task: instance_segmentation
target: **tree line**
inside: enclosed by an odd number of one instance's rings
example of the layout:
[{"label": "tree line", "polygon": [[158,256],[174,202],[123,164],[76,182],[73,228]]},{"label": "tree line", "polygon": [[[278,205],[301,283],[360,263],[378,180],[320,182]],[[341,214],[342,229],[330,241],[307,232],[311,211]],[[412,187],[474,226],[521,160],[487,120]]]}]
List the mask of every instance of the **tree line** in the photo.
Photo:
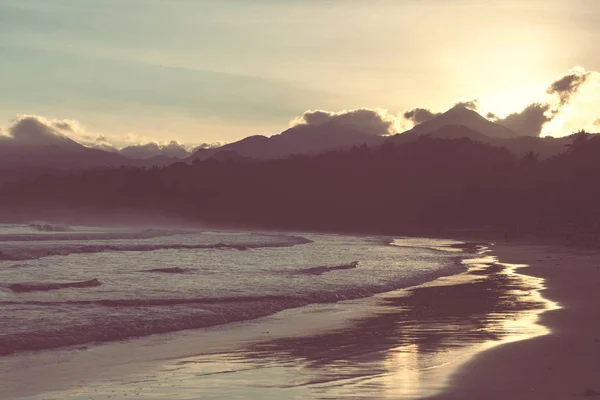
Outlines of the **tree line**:
[{"label": "tree line", "polygon": [[466,230],[488,230],[508,235],[529,233],[566,235],[583,234],[593,238],[600,229],[600,138],[579,131],[562,154],[543,160],[530,152],[520,159],[505,149],[467,139],[442,139],[423,136],[417,141],[398,145],[389,142],[374,148],[363,146],[344,151],[334,151],[312,156],[298,155],[276,160],[254,160],[223,154],[205,161],[181,162],[163,167],[141,168],[96,169],[64,176],[44,175],[32,181],[6,184],[0,194],[0,206],[6,215],[42,217],[51,210],[69,210],[69,215],[108,218],[112,215],[142,214],[151,219],[155,216],[166,216],[186,221],[211,225],[276,229],[394,234],[441,234],[449,229]]}]

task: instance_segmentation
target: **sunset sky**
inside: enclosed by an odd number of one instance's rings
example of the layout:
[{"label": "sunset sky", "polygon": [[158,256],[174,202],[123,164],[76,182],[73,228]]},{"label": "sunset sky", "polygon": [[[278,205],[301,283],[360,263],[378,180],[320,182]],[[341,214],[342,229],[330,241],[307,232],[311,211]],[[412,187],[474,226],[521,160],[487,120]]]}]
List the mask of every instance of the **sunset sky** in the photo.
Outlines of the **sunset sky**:
[{"label": "sunset sky", "polygon": [[274,135],[285,129],[293,119],[310,109],[336,111],[360,108],[381,108],[396,116],[416,106],[444,112],[460,99],[479,98],[483,110],[502,116],[521,110],[533,101],[544,101],[547,87],[577,65],[593,73],[589,81],[542,133],[558,136],[580,128],[590,128],[600,115],[600,58],[600,0],[152,0],[1,0],[0,11],[0,126],[7,126],[19,114],[33,114],[52,119],[76,120],[90,135],[106,135],[116,145],[149,140],[193,143],[233,141],[252,134]]}]

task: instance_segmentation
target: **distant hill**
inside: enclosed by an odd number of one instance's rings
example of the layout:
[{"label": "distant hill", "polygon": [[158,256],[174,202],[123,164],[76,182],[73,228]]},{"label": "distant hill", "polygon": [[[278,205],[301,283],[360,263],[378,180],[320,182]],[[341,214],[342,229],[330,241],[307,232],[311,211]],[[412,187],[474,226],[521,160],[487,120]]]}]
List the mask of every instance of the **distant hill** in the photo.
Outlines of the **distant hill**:
[{"label": "distant hill", "polygon": [[417,140],[421,136],[426,135],[433,138],[448,139],[453,139],[466,137],[472,140],[505,148],[515,155],[520,157],[529,152],[537,153],[541,160],[564,152],[572,141],[572,136],[559,138],[547,137],[519,136],[509,129],[499,124],[489,121],[474,111],[465,108],[461,106],[457,106],[444,113],[405,132],[390,137],[388,141],[395,144],[402,144]]},{"label": "distant hill", "polygon": [[37,135],[33,137],[20,137],[16,139],[9,137],[0,137],[0,186],[9,181],[34,178],[42,174],[59,174],[69,171],[75,171],[93,168],[102,168],[126,166],[148,166],[157,165],[161,166],[171,164],[179,159],[163,156],[158,156],[146,160],[132,159],[114,152],[86,147],[67,137],[55,135]]},{"label": "distant hill", "polygon": [[222,151],[234,152],[242,157],[264,159],[272,159],[283,158],[293,154],[315,154],[331,150],[344,149],[365,144],[372,146],[385,142],[385,137],[363,132],[353,128],[332,123],[326,123],[318,126],[308,125],[297,125],[277,135],[269,137],[259,135],[247,137],[239,141],[216,148],[208,149],[201,149],[188,158],[191,160],[196,159],[205,160]]},{"label": "distant hill", "polygon": [[5,167],[27,166],[31,167],[38,166],[51,166],[55,168],[93,167],[100,166],[112,166],[129,163],[130,159],[115,153],[86,147],[75,142],[69,139],[63,142],[25,145],[7,140],[0,141],[0,166]]},{"label": "distant hill", "polygon": [[432,138],[449,139],[469,138],[474,141],[485,143],[489,143],[495,140],[464,125],[446,125],[423,134],[419,134],[418,131],[411,130],[404,133],[392,136],[387,140],[396,144],[407,143],[417,140],[420,136],[427,136]]},{"label": "distant hill", "polygon": [[518,134],[502,125],[490,121],[474,111],[460,105],[457,105],[446,112],[416,126],[412,129],[401,134],[404,135],[421,135],[430,133],[439,129],[445,126],[464,126],[472,130],[491,138],[498,138],[505,139],[519,136]]}]

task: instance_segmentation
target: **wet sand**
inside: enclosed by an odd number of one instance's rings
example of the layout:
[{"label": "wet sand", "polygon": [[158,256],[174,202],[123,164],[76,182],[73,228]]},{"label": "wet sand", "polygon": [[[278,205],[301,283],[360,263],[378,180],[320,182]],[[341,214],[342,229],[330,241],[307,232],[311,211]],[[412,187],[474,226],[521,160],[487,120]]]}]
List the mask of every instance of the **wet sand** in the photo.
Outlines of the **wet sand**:
[{"label": "wet sand", "polygon": [[[414,288],[387,293],[366,299],[289,310],[260,320],[195,331],[159,336],[79,350],[65,350],[0,359],[0,398],[67,399],[150,398],[155,399],[385,399],[412,399],[433,396],[437,399],[554,399],[580,398],[594,394],[600,381],[599,315],[596,308],[600,291],[600,255],[522,245],[495,245],[493,254],[499,261],[488,258],[470,261],[466,273],[443,278]],[[548,288],[543,295],[562,303],[562,310],[539,294],[547,282]],[[533,267],[520,268],[525,262]]]},{"label": "wet sand", "polygon": [[509,262],[526,262],[531,266],[522,270],[524,274],[544,278],[547,289],[542,292],[543,296],[559,303],[561,307],[542,314],[538,323],[551,330],[551,334],[500,346],[482,353],[460,369],[452,378],[452,386],[444,393],[431,399],[531,399],[558,400],[600,398],[600,252],[528,244],[494,245],[494,251],[500,259]]}]

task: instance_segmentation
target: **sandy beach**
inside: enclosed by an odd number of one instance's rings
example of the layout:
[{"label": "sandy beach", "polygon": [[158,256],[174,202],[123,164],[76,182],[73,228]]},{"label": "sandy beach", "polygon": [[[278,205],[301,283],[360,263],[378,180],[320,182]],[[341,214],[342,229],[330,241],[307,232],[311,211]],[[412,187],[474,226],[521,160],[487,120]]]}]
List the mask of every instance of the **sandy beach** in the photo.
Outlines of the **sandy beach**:
[{"label": "sandy beach", "polygon": [[103,399],[126,398],[177,399],[267,399],[271,398],[358,399],[392,398],[397,399],[573,399],[600,394],[600,315],[597,309],[600,292],[600,257],[593,252],[520,243],[494,245],[491,252],[469,262],[465,273],[442,278],[417,287],[386,293],[365,299],[317,305],[286,311],[261,319],[211,328],[150,337],[105,345],[0,358],[0,399]]},{"label": "sandy beach", "polygon": [[550,329],[550,334],[500,346],[482,353],[464,366],[452,377],[452,385],[446,392],[431,399],[575,399],[600,397],[600,305],[600,255],[595,251],[546,246],[522,243],[509,245],[503,244],[494,246],[494,252],[502,261],[529,264],[521,273],[544,278],[546,289],[541,293],[547,298],[558,303],[562,307],[542,313],[538,323]]}]

